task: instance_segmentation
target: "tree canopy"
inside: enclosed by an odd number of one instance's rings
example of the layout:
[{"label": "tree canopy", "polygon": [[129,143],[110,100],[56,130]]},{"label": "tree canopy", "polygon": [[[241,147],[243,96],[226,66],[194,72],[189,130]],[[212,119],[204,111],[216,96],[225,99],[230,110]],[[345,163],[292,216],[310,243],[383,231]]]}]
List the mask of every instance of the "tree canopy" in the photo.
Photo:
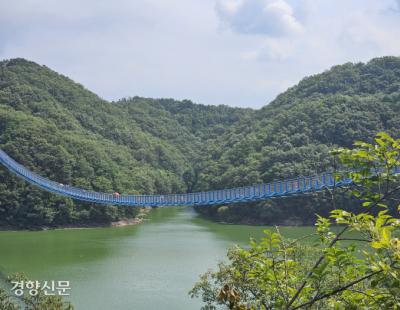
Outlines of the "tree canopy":
[{"label": "tree canopy", "polygon": [[[228,253],[228,262],[220,263],[218,270],[205,273],[190,293],[192,297],[201,297],[205,305],[201,309],[285,309],[289,310],[302,309],[400,309],[400,252],[399,229],[400,225],[399,210],[400,176],[394,172],[400,165],[400,140],[394,139],[385,133],[379,133],[376,137],[374,143],[356,142],[354,149],[339,149],[334,152],[349,172],[345,174],[355,182],[349,190],[359,203],[357,212],[347,212],[337,202],[335,188],[331,193],[331,211],[328,217],[318,216],[315,235],[303,236],[296,240],[287,240],[280,233],[277,227],[276,232],[265,230],[265,236],[259,241],[251,240],[249,248],[234,247]],[[395,209],[395,217],[389,214],[390,209]],[[343,178],[343,173],[336,173],[337,179]],[[308,244],[304,240],[314,238]]]},{"label": "tree canopy", "polygon": [[[400,127],[400,57],[376,58],[365,64],[346,64],[307,78],[280,95],[272,102],[259,110],[195,104],[188,100],[156,99],[134,97],[108,103],[80,85],[44,66],[22,59],[0,61],[0,146],[15,159],[32,170],[55,181],[98,191],[116,191],[122,193],[164,193],[197,191],[246,185],[321,171],[331,166],[328,154],[332,146],[349,147],[353,140],[365,138],[383,130],[395,135]],[[135,216],[136,208],[101,206],[73,201],[44,192],[28,185],[0,167],[0,225],[43,226],[86,223],[105,223],[123,217]],[[220,221],[255,223],[305,223],[313,220],[313,215],[327,197],[312,197],[269,201],[253,204],[196,208],[200,212]]]}]

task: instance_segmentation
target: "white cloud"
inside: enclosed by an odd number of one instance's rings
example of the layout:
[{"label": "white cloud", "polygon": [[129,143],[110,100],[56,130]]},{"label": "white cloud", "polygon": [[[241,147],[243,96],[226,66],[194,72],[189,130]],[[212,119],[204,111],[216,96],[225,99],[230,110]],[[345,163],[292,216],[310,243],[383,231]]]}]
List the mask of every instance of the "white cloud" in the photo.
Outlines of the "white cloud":
[{"label": "white cloud", "polygon": [[283,62],[294,56],[294,52],[296,51],[296,44],[294,40],[284,38],[282,39],[267,39],[261,44],[259,48],[251,51],[247,51],[244,53],[242,55],[244,59],[260,61],[270,61]]},{"label": "white cloud", "polygon": [[0,58],[24,57],[48,66],[63,74],[71,77],[104,98],[116,100],[124,96],[169,97],[180,99],[185,98],[204,103],[259,107],[271,100],[279,93],[306,75],[318,73],[333,65],[351,61],[366,61],[373,57],[388,55],[400,55],[400,43],[398,39],[400,26],[399,13],[394,10],[397,0],[326,0],[322,1],[308,0],[171,0],[167,1],[151,0],[84,0],[17,0],[1,0],[0,7]]},{"label": "white cloud", "polygon": [[216,4],[216,10],[222,22],[236,32],[243,34],[260,34],[275,37],[291,34],[301,33],[302,29],[302,26],[293,14],[292,8],[288,3],[283,0],[218,0]]},{"label": "white cloud", "polygon": [[[303,0],[298,2],[291,14],[301,21],[302,31],[295,36],[272,37],[272,36],[261,37],[258,44],[253,46],[241,55],[244,60],[263,62],[267,64],[278,63],[287,68],[292,72],[303,68],[305,74],[329,68],[329,66],[349,61],[366,61],[374,57],[400,54],[400,42],[397,38],[400,27],[400,21],[397,15],[387,13],[393,5],[393,0],[385,0],[378,2],[372,0],[338,1],[333,0],[321,2]],[[295,64],[296,68],[289,66]]]}]

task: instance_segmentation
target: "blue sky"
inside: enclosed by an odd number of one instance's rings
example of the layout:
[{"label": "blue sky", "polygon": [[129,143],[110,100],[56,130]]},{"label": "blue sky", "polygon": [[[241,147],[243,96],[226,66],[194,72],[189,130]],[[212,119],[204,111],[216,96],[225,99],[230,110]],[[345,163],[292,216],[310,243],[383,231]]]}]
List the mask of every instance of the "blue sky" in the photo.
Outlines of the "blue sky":
[{"label": "blue sky", "polygon": [[348,62],[367,61],[374,57],[389,55],[400,56],[400,0],[150,0],[17,0],[1,0],[0,5],[0,59],[22,57],[44,64],[82,84],[105,99],[114,100],[127,96],[162,97],[193,100],[193,102],[258,108],[273,100],[278,94],[296,83],[305,76],[321,72],[336,64]]}]

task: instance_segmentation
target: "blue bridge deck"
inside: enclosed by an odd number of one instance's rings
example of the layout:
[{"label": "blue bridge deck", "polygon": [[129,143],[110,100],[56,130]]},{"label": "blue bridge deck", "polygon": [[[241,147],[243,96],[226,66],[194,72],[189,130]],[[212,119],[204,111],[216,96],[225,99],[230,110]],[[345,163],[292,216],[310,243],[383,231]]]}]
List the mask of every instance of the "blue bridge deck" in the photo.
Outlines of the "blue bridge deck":
[{"label": "blue bridge deck", "polygon": [[13,173],[32,184],[37,186],[47,191],[70,198],[100,204],[111,205],[142,206],[173,206],[214,205],[263,200],[278,197],[282,197],[302,194],[329,188],[344,186],[352,183],[351,179],[335,180],[333,174],[329,172],[307,177],[300,177],[293,179],[272,182],[243,187],[211,191],[180,194],[150,195],[117,195],[110,193],[105,193],[89,191],[55,182],[40,176],[21,165],[15,161],[3,151],[0,149],[0,163]]}]

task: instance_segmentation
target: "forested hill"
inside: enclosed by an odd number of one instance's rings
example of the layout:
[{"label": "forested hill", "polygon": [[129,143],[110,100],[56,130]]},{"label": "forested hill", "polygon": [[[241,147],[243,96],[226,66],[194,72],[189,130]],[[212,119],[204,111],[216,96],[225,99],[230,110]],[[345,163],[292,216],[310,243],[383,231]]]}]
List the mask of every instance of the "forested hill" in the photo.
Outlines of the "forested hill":
[{"label": "forested hill", "polygon": [[[354,141],[370,139],[379,131],[385,130],[398,138],[400,127],[400,57],[385,57],[372,60],[366,64],[347,64],[334,67],[324,73],[305,78],[298,84],[280,95],[272,102],[257,112],[251,122],[242,121],[208,148],[209,159],[200,181],[212,188],[222,188],[228,186],[250,184],[301,175],[307,175],[324,170],[331,165],[331,159],[327,152],[334,146],[342,146],[351,147]],[[232,207],[210,208],[199,208],[199,210],[221,220],[232,222],[285,223],[302,222],[306,219],[313,221],[315,212],[324,213],[324,199],[302,198],[269,201],[251,205],[237,205]]]},{"label": "forested hill", "polygon": [[[127,193],[161,193],[184,192],[194,186],[195,176],[193,165],[201,156],[202,146],[208,138],[222,134],[241,117],[253,111],[226,107],[211,107],[195,105],[188,101],[160,100],[133,98],[111,103],[103,100],[80,85],[46,67],[21,59],[0,62],[0,147],[18,161],[42,175],[62,183],[100,191]],[[43,226],[107,222],[121,218],[134,216],[136,208],[98,206],[74,201],[43,192],[10,175],[5,169],[0,168],[0,225]]]},{"label": "forested hill", "polygon": [[[278,96],[274,101],[260,110],[233,108],[226,106],[209,106],[168,99],[153,99],[134,97],[114,102],[107,102],[69,79],[43,66],[21,59],[16,59],[0,62],[0,147],[21,163],[44,176],[60,182],[98,191],[117,191],[123,193],[164,193],[211,189],[250,184],[273,179],[317,172],[329,166],[328,150],[334,145],[350,146],[354,140],[368,138],[378,131],[386,130],[398,136],[400,99],[400,58],[386,57],[373,60],[366,64],[346,64],[303,80],[299,84]],[[12,176],[0,167],[0,225],[39,226],[109,222],[120,218],[135,216],[136,208],[101,206],[78,202],[52,195],[32,187]],[[316,211],[323,199],[303,198],[296,200],[276,200],[254,204],[199,208],[199,211],[219,220],[234,222],[280,223],[288,219],[302,222]]]}]

